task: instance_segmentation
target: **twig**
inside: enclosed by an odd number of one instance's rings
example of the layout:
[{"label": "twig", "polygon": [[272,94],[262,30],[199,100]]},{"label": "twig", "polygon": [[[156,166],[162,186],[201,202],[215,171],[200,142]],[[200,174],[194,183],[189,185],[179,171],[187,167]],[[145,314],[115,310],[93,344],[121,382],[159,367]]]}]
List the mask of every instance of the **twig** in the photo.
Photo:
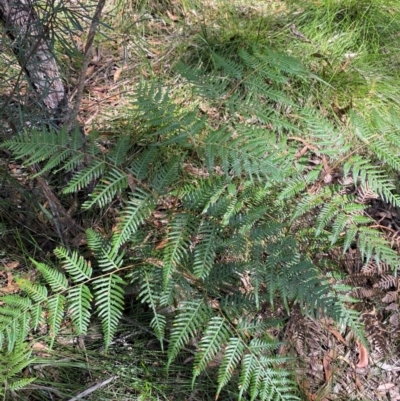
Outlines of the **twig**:
[{"label": "twig", "polygon": [[77,401],[84,397],[85,397],[95,391],[105,386],[118,377],[116,376],[112,376],[106,380],[95,385],[78,394],[78,395],[74,397],[67,401]]},{"label": "twig", "polygon": [[89,31],[88,38],[86,43],[84,55],[84,59],[79,79],[77,90],[77,94],[74,106],[67,121],[65,125],[68,132],[75,126],[77,117],[79,113],[80,105],[83,97],[83,93],[85,85],[86,79],[86,75],[89,64],[93,41],[100,21],[100,17],[105,4],[105,0],[99,0],[90,26]]}]

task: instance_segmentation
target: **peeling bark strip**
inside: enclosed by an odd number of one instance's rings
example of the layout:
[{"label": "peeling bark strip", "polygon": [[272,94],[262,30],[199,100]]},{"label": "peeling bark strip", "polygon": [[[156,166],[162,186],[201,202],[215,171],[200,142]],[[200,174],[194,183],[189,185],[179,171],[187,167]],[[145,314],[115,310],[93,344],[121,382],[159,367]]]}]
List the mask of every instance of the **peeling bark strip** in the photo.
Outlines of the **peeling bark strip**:
[{"label": "peeling bark strip", "polygon": [[31,0],[0,0],[0,21],[3,24],[7,34],[12,41],[13,50],[21,67],[25,72],[31,85],[39,96],[40,100],[48,111],[51,119],[58,124],[64,121],[68,113],[68,101],[63,84],[60,77],[56,60],[47,41],[47,27],[43,26],[35,11]]}]

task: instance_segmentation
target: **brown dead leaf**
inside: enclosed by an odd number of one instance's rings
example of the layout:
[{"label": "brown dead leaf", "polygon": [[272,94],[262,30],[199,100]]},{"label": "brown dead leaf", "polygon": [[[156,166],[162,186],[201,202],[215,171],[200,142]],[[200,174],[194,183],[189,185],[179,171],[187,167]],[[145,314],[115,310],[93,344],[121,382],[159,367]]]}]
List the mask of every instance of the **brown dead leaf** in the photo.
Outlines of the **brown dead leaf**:
[{"label": "brown dead leaf", "polygon": [[36,352],[38,356],[43,357],[49,357],[52,355],[46,352],[47,350],[48,352],[48,347],[45,345],[39,342],[37,342],[33,344],[32,349]]},{"label": "brown dead leaf", "polygon": [[364,387],[361,382],[356,373],[354,371],[355,382],[356,386],[359,391],[364,392]]},{"label": "brown dead leaf", "polygon": [[32,345],[32,349],[35,351],[41,351],[48,350],[48,347],[45,345],[39,342],[37,342]]},{"label": "brown dead leaf", "polygon": [[325,377],[325,380],[327,383],[331,381],[333,376],[333,371],[332,362],[335,356],[333,349],[332,349],[328,352],[330,353],[326,353],[323,358],[323,365]]},{"label": "brown dead leaf", "polygon": [[13,278],[11,272],[8,272],[6,273],[7,277],[7,285],[4,287],[0,287],[0,294],[8,294],[13,293],[18,291],[19,289],[18,285],[14,282],[13,283]]},{"label": "brown dead leaf", "polygon": [[347,346],[347,343],[343,337],[340,333],[339,331],[332,327],[328,327],[328,329],[331,333],[338,341]]},{"label": "brown dead leaf", "polygon": [[378,386],[377,391],[381,392],[385,392],[394,387],[395,385],[394,383],[390,382],[386,383],[385,383]]},{"label": "brown dead leaf", "polygon": [[158,243],[155,247],[156,251],[157,250],[165,248],[166,244],[167,246],[168,240],[169,239],[164,239]]},{"label": "brown dead leaf", "polygon": [[96,66],[92,65],[88,67],[86,73],[86,78],[90,77],[93,74],[95,67]]},{"label": "brown dead leaf", "polygon": [[114,83],[116,83],[119,79],[123,70],[123,68],[119,68],[115,71],[113,79]]},{"label": "brown dead leaf", "polygon": [[11,261],[9,262],[3,263],[3,264],[7,271],[8,270],[12,270],[18,267],[20,263],[17,261]]},{"label": "brown dead leaf", "polygon": [[369,358],[368,352],[364,345],[361,342],[357,341],[356,342],[357,346],[359,350],[359,361],[356,366],[358,368],[364,368],[368,366],[368,356]]},{"label": "brown dead leaf", "polygon": [[179,20],[179,17],[171,13],[171,12],[167,10],[166,12],[168,16],[171,20],[175,22]]}]

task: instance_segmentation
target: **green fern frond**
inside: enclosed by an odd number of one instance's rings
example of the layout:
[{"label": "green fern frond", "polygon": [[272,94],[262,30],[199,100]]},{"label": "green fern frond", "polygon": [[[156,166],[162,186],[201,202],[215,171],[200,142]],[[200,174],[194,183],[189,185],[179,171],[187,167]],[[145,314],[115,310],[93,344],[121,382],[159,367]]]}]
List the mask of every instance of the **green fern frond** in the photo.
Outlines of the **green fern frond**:
[{"label": "green fern frond", "polygon": [[154,316],[150,324],[159,340],[162,347],[163,347],[163,340],[165,335],[165,331],[166,321],[165,317],[157,312],[157,309],[160,303],[160,295],[159,295],[162,291],[161,281],[162,279],[161,274],[158,274],[159,270],[155,272],[153,268],[145,267],[141,271],[141,275],[140,279],[141,289],[139,293],[138,298],[143,302],[147,303],[153,312]]},{"label": "green fern frond", "polygon": [[90,322],[91,314],[91,307],[92,295],[88,286],[83,284],[72,288],[68,290],[67,297],[67,301],[69,314],[76,331],[78,335],[82,334],[86,334]]},{"label": "green fern frond", "polygon": [[228,342],[225,350],[223,359],[219,367],[218,378],[218,383],[217,396],[219,395],[223,387],[229,382],[231,378],[233,373],[240,362],[243,355],[245,349],[245,345],[241,339],[237,337],[231,337]]},{"label": "green fern frond", "polygon": [[192,385],[193,384],[197,376],[206,369],[208,363],[212,361],[219,352],[221,347],[227,340],[231,334],[229,329],[225,322],[224,317],[216,316],[210,319],[198,345],[198,349],[195,356]]},{"label": "green fern frond", "polygon": [[48,323],[49,321],[50,334],[51,340],[50,347],[52,347],[57,336],[59,332],[64,315],[65,311],[65,307],[66,299],[64,295],[60,294],[56,294],[48,298],[47,304],[49,313]]},{"label": "green fern frond", "polygon": [[172,159],[167,165],[163,165],[159,166],[158,170],[151,184],[153,190],[160,195],[170,192],[170,187],[173,187],[176,181],[179,176],[179,172],[181,167],[181,162],[183,155]]},{"label": "green fern frond", "polygon": [[193,269],[196,277],[203,279],[208,275],[212,268],[214,264],[218,228],[213,222],[205,220],[200,226],[197,235],[200,242],[196,246],[194,252]]},{"label": "green fern frond", "polygon": [[70,193],[74,193],[88,186],[92,182],[102,176],[105,170],[106,165],[104,161],[100,159],[93,159],[86,168],[76,173],[70,181],[67,186],[62,192],[66,194]]},{"label": "green fern frond", "polygon": [[156,203],[153,195],[139,188],[137,188],[128,201],[122,217],[119,219],[115,233],[112,240],[114,250],[115,249],[119,249],[121,245],[127,241],[138,229],[143,222],[151,215],[155,207]]},{"label": "green fern frond", "polygon": [[168,360],[167,369],[176,357],[181,349],[188,343],[190,339],[195,337],[197,333],[209,319],[210,315],[210,310],[204,303],[202,300],[185,301],[180,305],[178,313],[173,322],[170,337],[170,341],[168,349]]},{"label": "green fern frond", "polygon": [[12,382],[8,385],[8,389],[15,392],[22,389],[26,387],[34,381],[37,379],[35,378],[24,378],[22,379],[16,380]]},{"label": "green fern frond", "polygon": [[368,147],[376,157],[398,171],[400,171],[400,164],[398,156],[400,148],[399,144],[400,136],[398,132],[398,123],[400,122],[397,118],[391,121],[386,119],[375,111],[371,115],[370,121],[353,112],[351,115],[351,121],[355,127],[355,133]]},{"label": "green fern frond", "polygon": [[24,311],[29,309],[32,305],[32,301],[27,297],[22,297],[21,295],[15,294],[11,294],[7,295],[4,295],[0,297],[0,302],[1,302],[10,307],[16,308],[21,311]]},{"label": "green fern frond", "polygon": [[381,196],[383,200],[390,203],[395,206],[400,206],[400,195],[393,192],[397,189],[396,188],[392,180],[388,178],[388,177],[382,169],[372,164],[366,157],[360,156],[354,156],[349,159],[343,167],[345,177],[350,172],[352,172],[353,181],[357,184],[358,180],[363,186],[368,187],[373,191]]},{"label": "green fern frond", "polygon": [[115,333],[124,308],[124,297],[125,293],[124,288],[125,281],[116,274],[110,274],[106,276],[97,278],[93,281],[94,297],[96,304],[96,311],[101,320],[104,335],[104,339],[106,350],[110,345]]},{"label": "green fern frond", "polygon": [[194,219],[188,214],[177,213],[173,218],[168,228],[169,230],[167,237],[167,244],[164,250],[163,264],[163,278],[164,286],[166,287],[171,276],[179,263],[183,261],[187,253],[190,243],[190,239],[194,232]]},{"label": "green fern frond", "polygon": [[130,151],[131,147],[132,140],[130,135],[121,135],[116,141],[111,151],[107,155],[107,157],[111,162],[114,166],[121,166],[125,162],[128,157],[128,152]]},{"label": "green fern frond", "polygon": [[[211,172],[220,162],[222,168],[227,176],[232,170],[236,176],[241,176],[246,175],[251,179],[257,178],[259,181],[263,176],[271,179],[280,182],[287,173],[279,163],[279,146],[274,144],[274,140],[262,130],[248,128],[239,135],[236,135],[224,128],[219,130],[210,132],[206,138],[205,152],[207,169]],[[274,149],[274,152],[267,150]]]},{"label": "green fern frond", "polygon": [[14,391],[18,391],[36,379],[34,378],[21,378],[17,376],[35,360],[31,356],[31,351],[26,344],[20,344],[10,352],[5,352],[0,355],[0,376],[2,379],[0,390],[0,395],[5,399],[7,391],[11,390]]},{"label": "green fern frond", "polygon": [[103,272],[114,270],[118,270],[122,266],[123,262],[124,254],[123,252],[118,252],[118,249],[112,248],[108,241],[103,238],[100,234],[91,229],[87,229],[86,233],[88,245],[95,253],[97,263]]},{"label": "green fern frond", "polygon": [[374,229],[366,227],[360,227],[359,231],[358,244],[359,249],[363,258],[365,259],[366,263],[373,258],[379,263],[382,262],[386,263],[391,266],[396,270],[398,266],[399,262],[399,257],[397,252],[393,250],[388,242],[381,233]]},{"label": "green fern frond", "polygon": [[42,285],[33,283],[30,281],[26,279],[16,279],[17,283],[20,289],[24,291],[26,293],[31,297],[33,301],[38,302],[44,302],[47,300],[48,296],[48,291],[46,287]]},{"label": "green fern frond", "polygon": [[141,153],[133,162],[127,170],[135,176],[139,180],[144,180],[148,175],[153,164],[158,156],[159,149],[155,146],[151,146]]},{"label": "green fern frond", "polygon": [[96,204],[100,207],[104,207],[105,205],[110,203],[116,194],[122,192],[127,188],[128,184],[128,177],[126,173],[116,168],[112,168],[108,170],[94,190],[90,195],[91,199],[83,203],[82,207],[87,210],[94,206]]},{"label": "green fern frond", "polygon": [[57,257],[61,259],[62,267],[67,271],[74,282],[77,283],[90,279],[92,275],[92,269],[89,263],[81,256],[75,251],[70,255],[66,249],[62,248],[56,248],[54,252]]},{"label": "green fern frond", "polygon": [[43,308],[41,304],[39,303],[35,303],[37,304],[32,305],[31,310],[31,326],[33,330],[37,330],[39,325],[39,324],[43,323],[44,319],[43,312]]},{"label": "green fern frond", "polygon": [[62,273],[54,268],[52,268],[42,263],[39,263],[31,259],[32,262],[41,273],[51,288],[53,292],[63,291],[68,288],[68,282],[66,276]]}]

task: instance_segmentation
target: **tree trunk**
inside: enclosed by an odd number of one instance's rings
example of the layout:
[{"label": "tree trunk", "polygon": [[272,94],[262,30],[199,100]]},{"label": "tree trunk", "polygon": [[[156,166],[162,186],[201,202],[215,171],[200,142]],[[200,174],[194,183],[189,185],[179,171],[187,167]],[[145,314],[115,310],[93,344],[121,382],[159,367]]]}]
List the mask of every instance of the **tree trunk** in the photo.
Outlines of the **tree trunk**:
[{"label": "tree trunk", "polygon": [[39,101],[44,107],[51,122],[58,125],[64,122],[69,113],[68,99],[66,95],[65,89],[60,77],[59,70],[53,53],[48,40],[48,27],[44,26],[39,19],[35,11],[31,0],[0,0],[0,21],[4,26],[7,36],[11,39],[13,50],[21,67],[25,73],[29,82],[39,97]]}]

